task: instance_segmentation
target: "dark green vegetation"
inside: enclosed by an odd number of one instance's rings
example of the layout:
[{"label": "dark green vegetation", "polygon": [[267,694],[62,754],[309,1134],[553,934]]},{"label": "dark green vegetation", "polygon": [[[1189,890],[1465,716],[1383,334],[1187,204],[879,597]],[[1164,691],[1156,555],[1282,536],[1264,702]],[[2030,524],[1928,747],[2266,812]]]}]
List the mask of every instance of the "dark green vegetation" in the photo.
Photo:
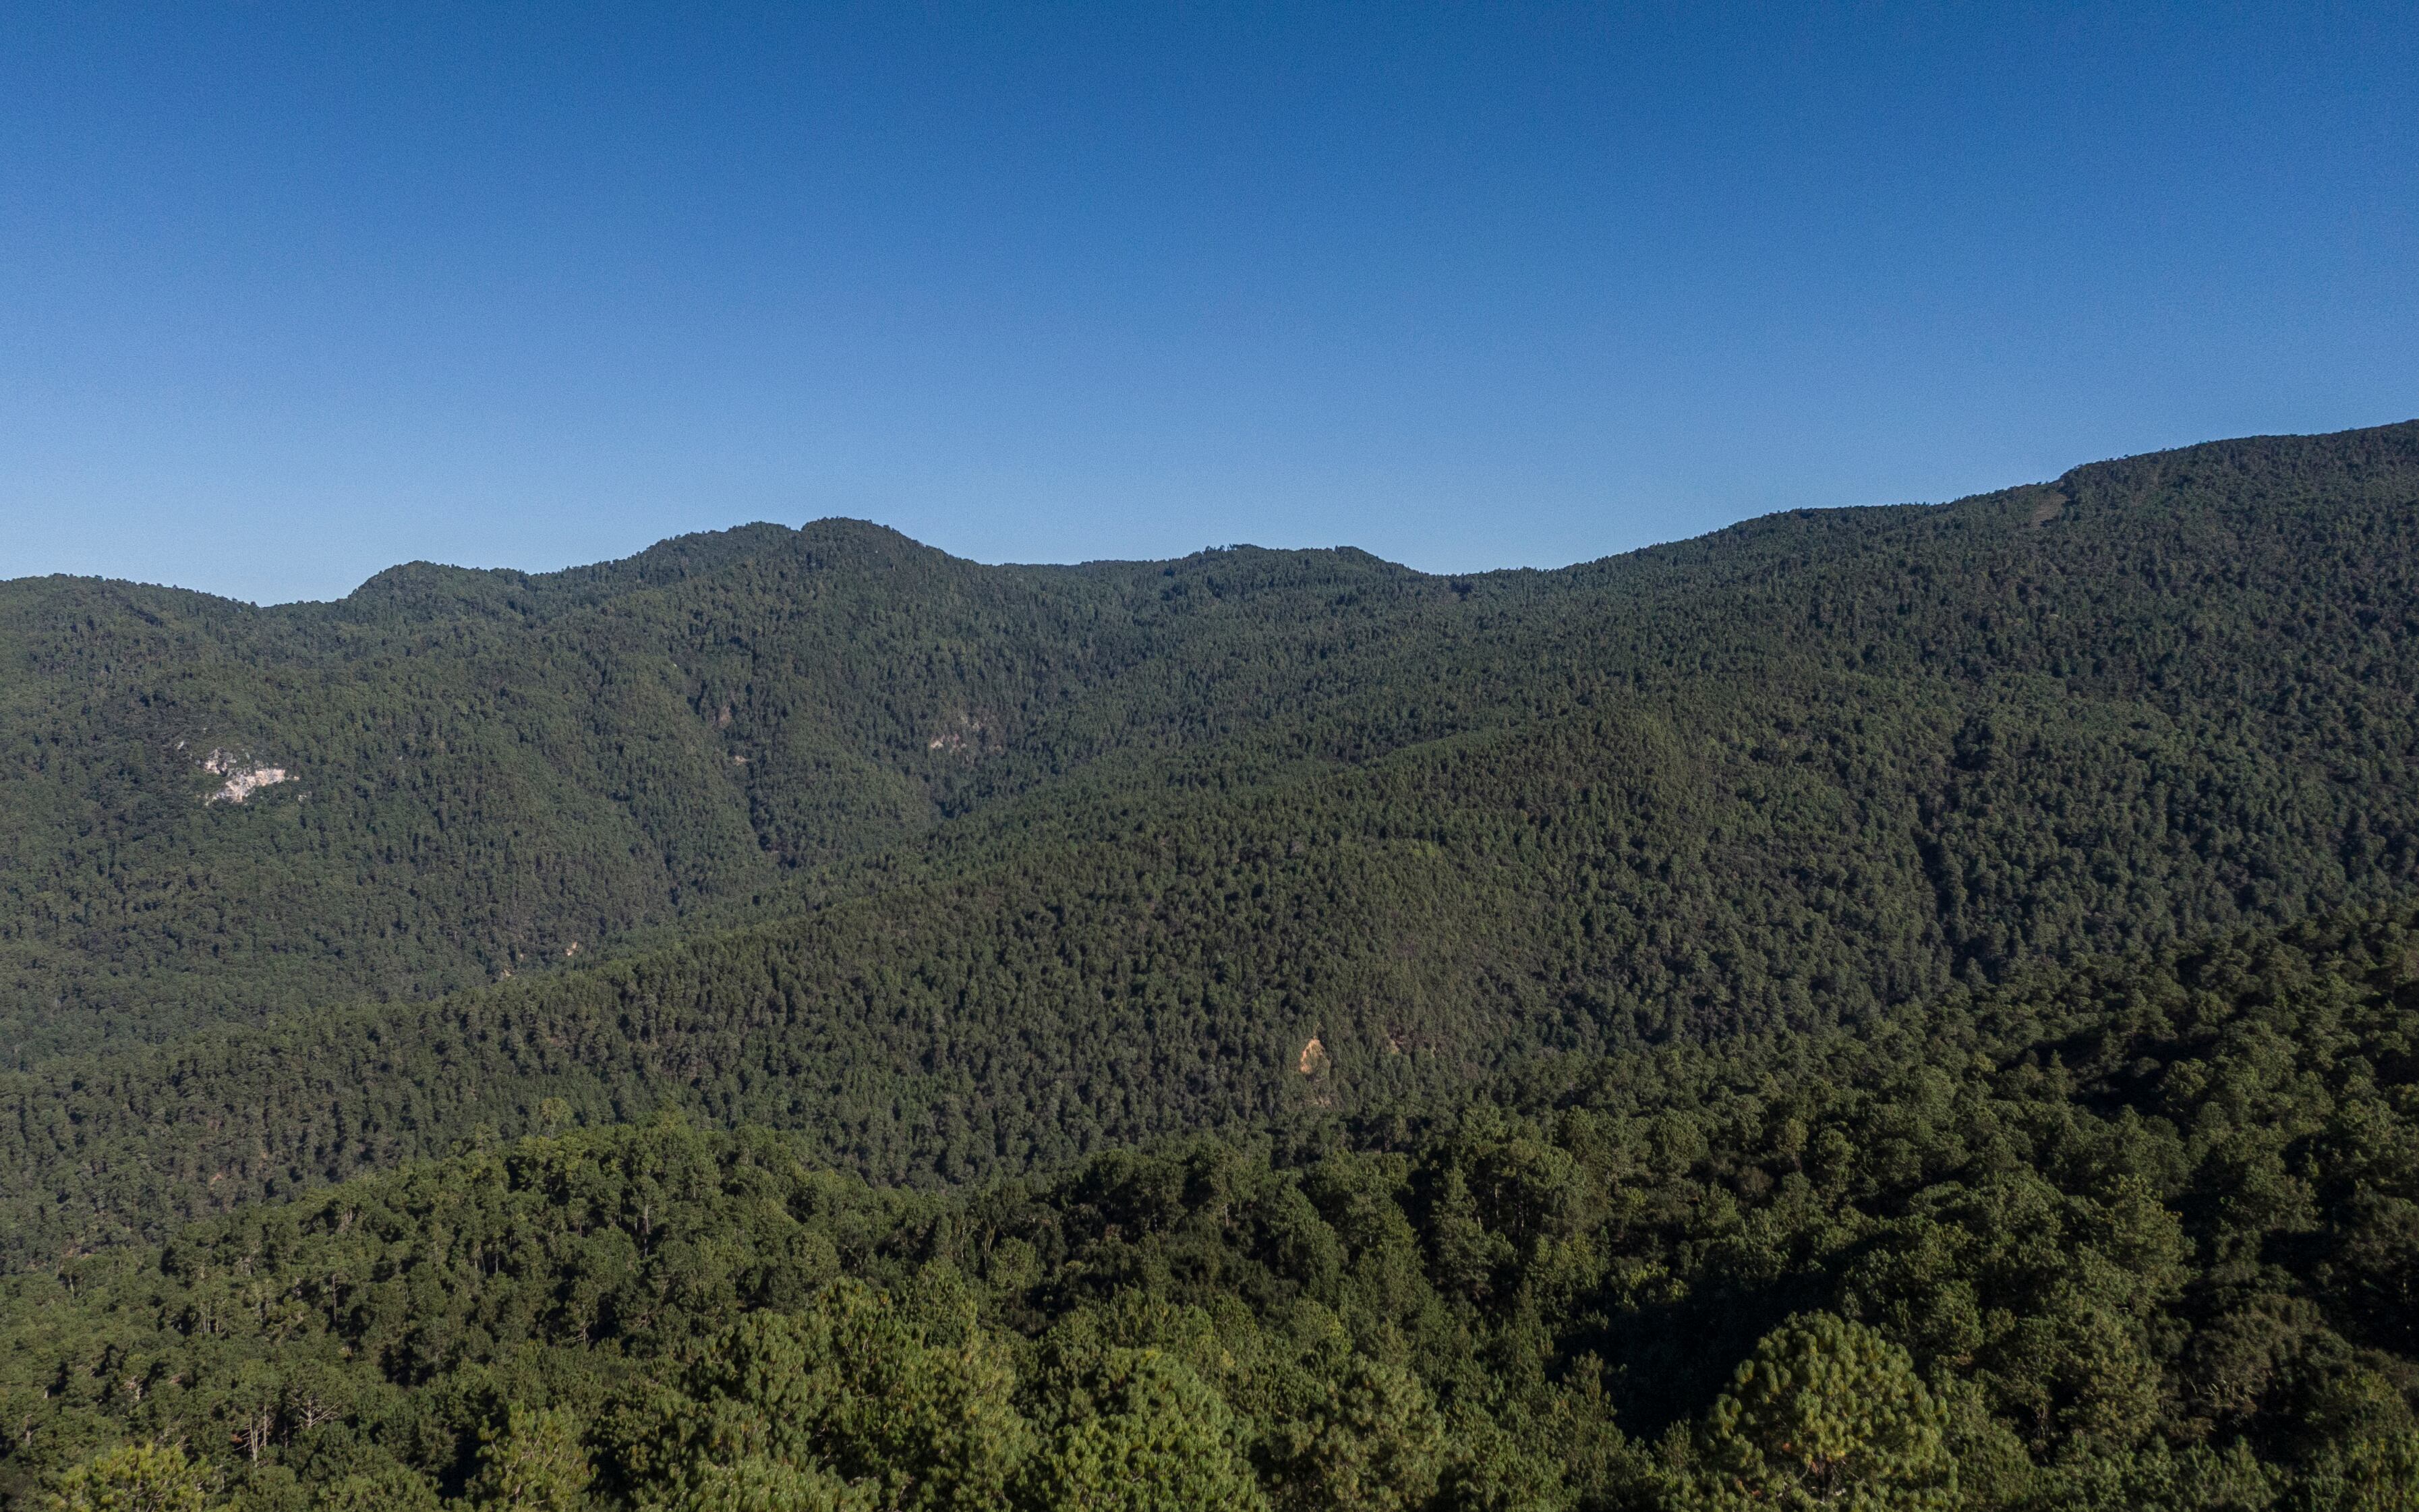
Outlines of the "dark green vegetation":
[{"label": "dark green vegetation", "polygon": [[943,1196],[886,1191],[804,1165],[794,1141],[664,1124],[535,1138],[201,1223],[159,1250],[119,1250],[11,1282],[0,1350],[7,1495],[124,1443],[178,1444],[232,1507],[505,1505],[679,1507],[1735,1507],[2380,1508],[2419,1499],[2419,930],[2408,910],[1952,995],[1863,1035],[1838,1030],[1548,1061],[1457,1111],[1295,1123],[1274,1138],[1102,1156],[1063,1176]]},{"label": "dark green vegetation", "polygon": [[[1578,1017],[1715,1029],[1809,1013],[1811,995],[1881,1002],[2039,950],[2119,947],[2372,890],[2407,875],[2410,803],[2394,782],[2412,748],[2410,586],[2419,564],[2419,426],[2236,443],[2082,469],[2059,482],[1947,505],[1771,517],[1703,540],[1558,572],[1427,579],[1351,552],[1219,551],[1167,564],[983,568],[846,521],[681,539],[625,562],[544,577],[398,567],[339,603],[257,609],[178,592],[63,579],[0,585],[0,837],[11,1052],[22,1060],[360,998],[424,996],[673,928],[1010,871],[1059,887],[1172,878],[1171,850],[1233,872],[1252,845],[1440,846],[1429,923],[1520,935],[1484,965],[1448,939],[1412,980],[1569,971]],[[211,801],[210,754],[290,774],[240,804]],[[1491,832],[1524,848],[1478,859],[1467,848]],[[1594,861],[1536,898],[1538,872]],[[1465,905],[1473,872],[1505,876]]]},{"label": "dark green vegetation", "polygon": [[[157,591],[48,581],[9,587],[6,776],[16,1077],[0,1076],[0,1230],[15,1255],[47,1255],[450,1147],[480,1132],[526,1133],[548,1095],[601,1123],[676,1102],[711,1119],[799,1129],[819,1157],[892,1182],[1051,1166],[1122,1141],[1456,1087],[1535,1054],[1853,1022],[2034,960],[2117,951],[2396,896],[2419,862],[2418,425],[2334,437],[2239,442],[2082,469],[2058,483],[1943,506],[1797,515],[1565,572],[1430,579],[1348,553],[1222,552],[1164,565],[985,569],[850,525],[737,532],[550,579],[402,568],[341,604],[260,611]],[[289,766],[293,779],[222,803],[192,755],[207,746]],[[578,940],[607,966],[534,973]],[[516,980],[433,998],[417,994],[509,970]],[[701,933],[753,911],[784,919]],[[1295,1070],[1315,1035],[1324,1070]]]},{"label": "dark green vegetation", "polygon": [[0,1259],[7,1262],[8,1495],[70,1504],[694,1506],[2410,1506],[2419,1468],[2419,1064],[2406,1026],[2419,1004],[2419,426],[2193,447],[1944,506],[1793,515],[1571,570],[1432,579],[1352,552],[1213,551],[1173,563],[985,568],[849,522],[737,531],[549,577],[402,567],[340,603],[256,609],[176,592],[58,579],[0,587]]}]

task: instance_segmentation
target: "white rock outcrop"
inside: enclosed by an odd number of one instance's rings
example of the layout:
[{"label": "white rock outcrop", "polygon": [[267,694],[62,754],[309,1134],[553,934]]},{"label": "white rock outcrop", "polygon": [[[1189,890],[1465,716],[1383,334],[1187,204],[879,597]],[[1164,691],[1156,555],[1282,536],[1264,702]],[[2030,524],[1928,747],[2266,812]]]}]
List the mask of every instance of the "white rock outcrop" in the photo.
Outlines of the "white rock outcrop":
[{"label": "white rock outcrop", "polygon": [[223,801],[241,804],[255,791],[289,780],[291,774],[284,767],[252,764],[223,749],[213,749],[201,764],[204,771],[227,779],[220,788],[205,799],[206,804]]}]

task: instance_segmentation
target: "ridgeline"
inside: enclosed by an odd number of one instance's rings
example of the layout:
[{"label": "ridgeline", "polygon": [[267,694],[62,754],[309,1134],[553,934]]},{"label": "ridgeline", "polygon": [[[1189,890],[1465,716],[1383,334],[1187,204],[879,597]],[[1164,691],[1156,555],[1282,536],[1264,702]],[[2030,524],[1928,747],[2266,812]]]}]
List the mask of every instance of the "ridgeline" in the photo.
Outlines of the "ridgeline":
[{"label": "ridgeline", "polygon": [[847,520],[680,538],[624,562],[547,575],[397,567],[339,602],[259,609],[171,590],[61,578],[0,584],[1,1257],[10,1266],[8,1505],[141,1484],[245,1505],[1054,1506],[2387,1506],[2419,1481],[2411,915],[2419,823],[2419,425],[2194,446],[1944,505],[1793,514],[1576,568],[1433,579],[1352,551],[1218,550],[1170,563],[983,567]]}]

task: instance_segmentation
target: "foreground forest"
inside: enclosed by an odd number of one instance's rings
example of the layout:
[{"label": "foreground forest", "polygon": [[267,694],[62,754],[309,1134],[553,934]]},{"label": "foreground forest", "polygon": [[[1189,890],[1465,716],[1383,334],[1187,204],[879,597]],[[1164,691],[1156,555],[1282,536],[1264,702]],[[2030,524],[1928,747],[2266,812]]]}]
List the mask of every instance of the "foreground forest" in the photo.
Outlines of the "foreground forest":
[{"label": "foreground forest", "polygon": [[900,1192],[815,1166],[783,1135],[705,1133],[680,1119],[534,1136],[186,1227],[163,1247],[104,1252],[8,1282],[0,1340],[1,1496],[31,1504],[243,1507],[843,1507],[1601,1508],[1813,1506],[2123,1509],[2410,1507],[2419,1496],[2419,918],[2407,907],[1963,992],[1881,1026],[1544,1060],[1471,1100],[1101,1156],[1061,1174],[945,1194]]},{"label": "foreground forest", "polygon": [[1352,551],[1214,550],[1172,563],[989,568],[851,521],[744,528],[557,575],[397,567],[339,603],[256,609],[170,590],[59,578],[0,589],[0,1505],[9,1507],[1647,1507],[2375,1508],[2419,1504],[2419,425],[2189,447],[1941,506],[1801,513],[1565,570],[1431,579]]}]

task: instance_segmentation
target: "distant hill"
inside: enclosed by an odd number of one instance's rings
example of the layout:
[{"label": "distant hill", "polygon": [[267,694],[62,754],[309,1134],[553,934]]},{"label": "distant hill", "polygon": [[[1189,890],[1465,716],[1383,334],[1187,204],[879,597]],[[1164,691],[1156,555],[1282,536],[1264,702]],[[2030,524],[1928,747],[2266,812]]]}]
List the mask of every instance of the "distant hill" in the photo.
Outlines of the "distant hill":
[{"label": "distant hill", "polygon": [[622,563],[545,576],[398,567],[339,603],[257,609],[172,591],[62,579],[0,584],[0,958],[8,976],[0,1185],[17,1254],[52,1253],[532,1125],[547,1097],[600,1122],[670,1104],[800,1131],[821,1157],[886,1180],[957,1181],[1164,1133],[1441,1095],[1538,1054],[1871,1022],[1954,983],[2398,897],[2419,866],[2419,424],[2331,436],[2229,441],[2111,463],[1944,506],[1796,513],[1572,569],[1433,579],[1353,552],[1219,551],[1164,563],[987,568],[849,521],[686,537]]}]

